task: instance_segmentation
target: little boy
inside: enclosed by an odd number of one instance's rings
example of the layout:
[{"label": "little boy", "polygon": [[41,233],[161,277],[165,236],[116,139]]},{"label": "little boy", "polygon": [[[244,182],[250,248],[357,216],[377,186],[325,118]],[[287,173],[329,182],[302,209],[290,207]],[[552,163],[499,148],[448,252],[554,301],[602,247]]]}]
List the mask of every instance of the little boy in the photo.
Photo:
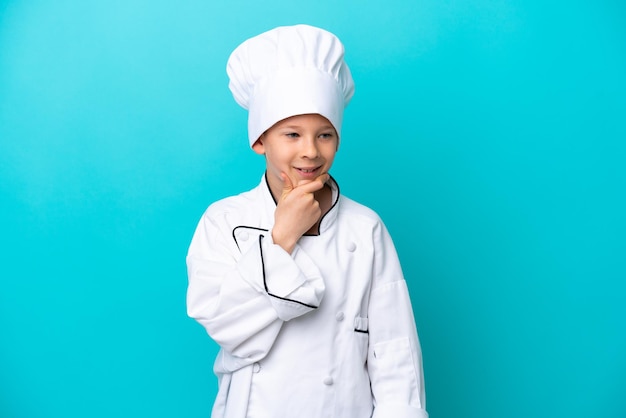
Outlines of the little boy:
[{"label": "little boy", "polygon": [[299,25],[277,28],[247,40],[232,52],[227,67],[231,90],[237,102],[249,111],[248,128],[250,147],[266,159],[266,171],[259,185],[250,191],[215,202],[205,212],[192,239],[187,258],[189,281],[187,300],[189,315],[197,320],[221,348],[213,367],[220,385],[211,416],[222,418],[336,417],[341,418],[426,418],[421,354],[410,299],[393,243],[381,219],[371,210],[341,195],[336,181],[329,174],[339,144],[343,111],[354,93],[354,83],[344,59],[343,44],[331,33],[311,26]]}]

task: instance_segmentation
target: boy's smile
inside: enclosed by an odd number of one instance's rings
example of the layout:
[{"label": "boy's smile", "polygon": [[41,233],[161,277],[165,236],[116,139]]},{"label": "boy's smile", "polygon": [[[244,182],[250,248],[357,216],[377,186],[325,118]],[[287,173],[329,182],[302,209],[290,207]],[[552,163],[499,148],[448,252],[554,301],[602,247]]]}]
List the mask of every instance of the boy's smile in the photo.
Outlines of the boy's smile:
[{"label": "boy's smile", "polygon": [[294,186],[303,183],[311,181],[330,170],[338,147],[338,136],[334,127],[326,118],[318,114],[307,114],[293,116],[279,121],[270,128],[251,146],[255,152],[266,157],[267,176],[271,191],[275,198],[280,197],[283,186],[281,172],[288,176]]}]

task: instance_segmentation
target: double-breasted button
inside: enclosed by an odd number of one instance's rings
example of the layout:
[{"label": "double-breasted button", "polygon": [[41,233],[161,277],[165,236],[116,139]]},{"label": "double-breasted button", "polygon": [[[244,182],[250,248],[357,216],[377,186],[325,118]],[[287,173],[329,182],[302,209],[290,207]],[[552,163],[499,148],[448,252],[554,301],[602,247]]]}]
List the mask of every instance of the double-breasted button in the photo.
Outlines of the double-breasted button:
[{"label": "double-breasted button", "polygon": [[259,373],[259,372],[261,369],[261,367],[259,363],[254,363],[253,366],[253,373]]},{"label": "double-breasted button", "polygon": [[339,311],[336,315],[336,320],[338,321],[342,321],[345,317],[344,313],[341,311]]},{"label": "double-breasted button", "polygon": [[332,385],[334,382],[332,377],[328,376],[323,381],[324,384],[328,386]]},{"label": "double-breasted button", "polygon": [[346,247],[349,252],[354,252],[356,249],[356,244],[353,242],[349,242]]}]

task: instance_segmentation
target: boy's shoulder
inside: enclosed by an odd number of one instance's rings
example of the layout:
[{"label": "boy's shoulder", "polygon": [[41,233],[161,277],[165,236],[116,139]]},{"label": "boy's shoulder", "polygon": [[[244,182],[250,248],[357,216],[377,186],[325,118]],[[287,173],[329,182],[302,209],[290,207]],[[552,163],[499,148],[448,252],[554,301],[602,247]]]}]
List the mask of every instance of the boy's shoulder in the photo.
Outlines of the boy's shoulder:
[{"label": "boy's shoulder", "polygon": [[382,220],[378,214],[373,209],[350,198],[342,194],[341,200],[340,211],[342,215],[354,221],[376,224],[382,223]]}]

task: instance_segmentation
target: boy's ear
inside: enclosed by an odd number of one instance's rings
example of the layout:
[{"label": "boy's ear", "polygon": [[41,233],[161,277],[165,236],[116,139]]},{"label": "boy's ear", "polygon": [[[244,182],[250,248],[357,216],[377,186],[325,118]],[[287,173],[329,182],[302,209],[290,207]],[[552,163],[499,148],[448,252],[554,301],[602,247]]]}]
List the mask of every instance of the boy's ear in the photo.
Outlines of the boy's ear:
[{"label": "boy's ear", "polygon": [[263,140],[263,136],[262,134],[252,146],[253,151],[260,155],[264,155],[265,154],[264,145],[262,141]]}]

